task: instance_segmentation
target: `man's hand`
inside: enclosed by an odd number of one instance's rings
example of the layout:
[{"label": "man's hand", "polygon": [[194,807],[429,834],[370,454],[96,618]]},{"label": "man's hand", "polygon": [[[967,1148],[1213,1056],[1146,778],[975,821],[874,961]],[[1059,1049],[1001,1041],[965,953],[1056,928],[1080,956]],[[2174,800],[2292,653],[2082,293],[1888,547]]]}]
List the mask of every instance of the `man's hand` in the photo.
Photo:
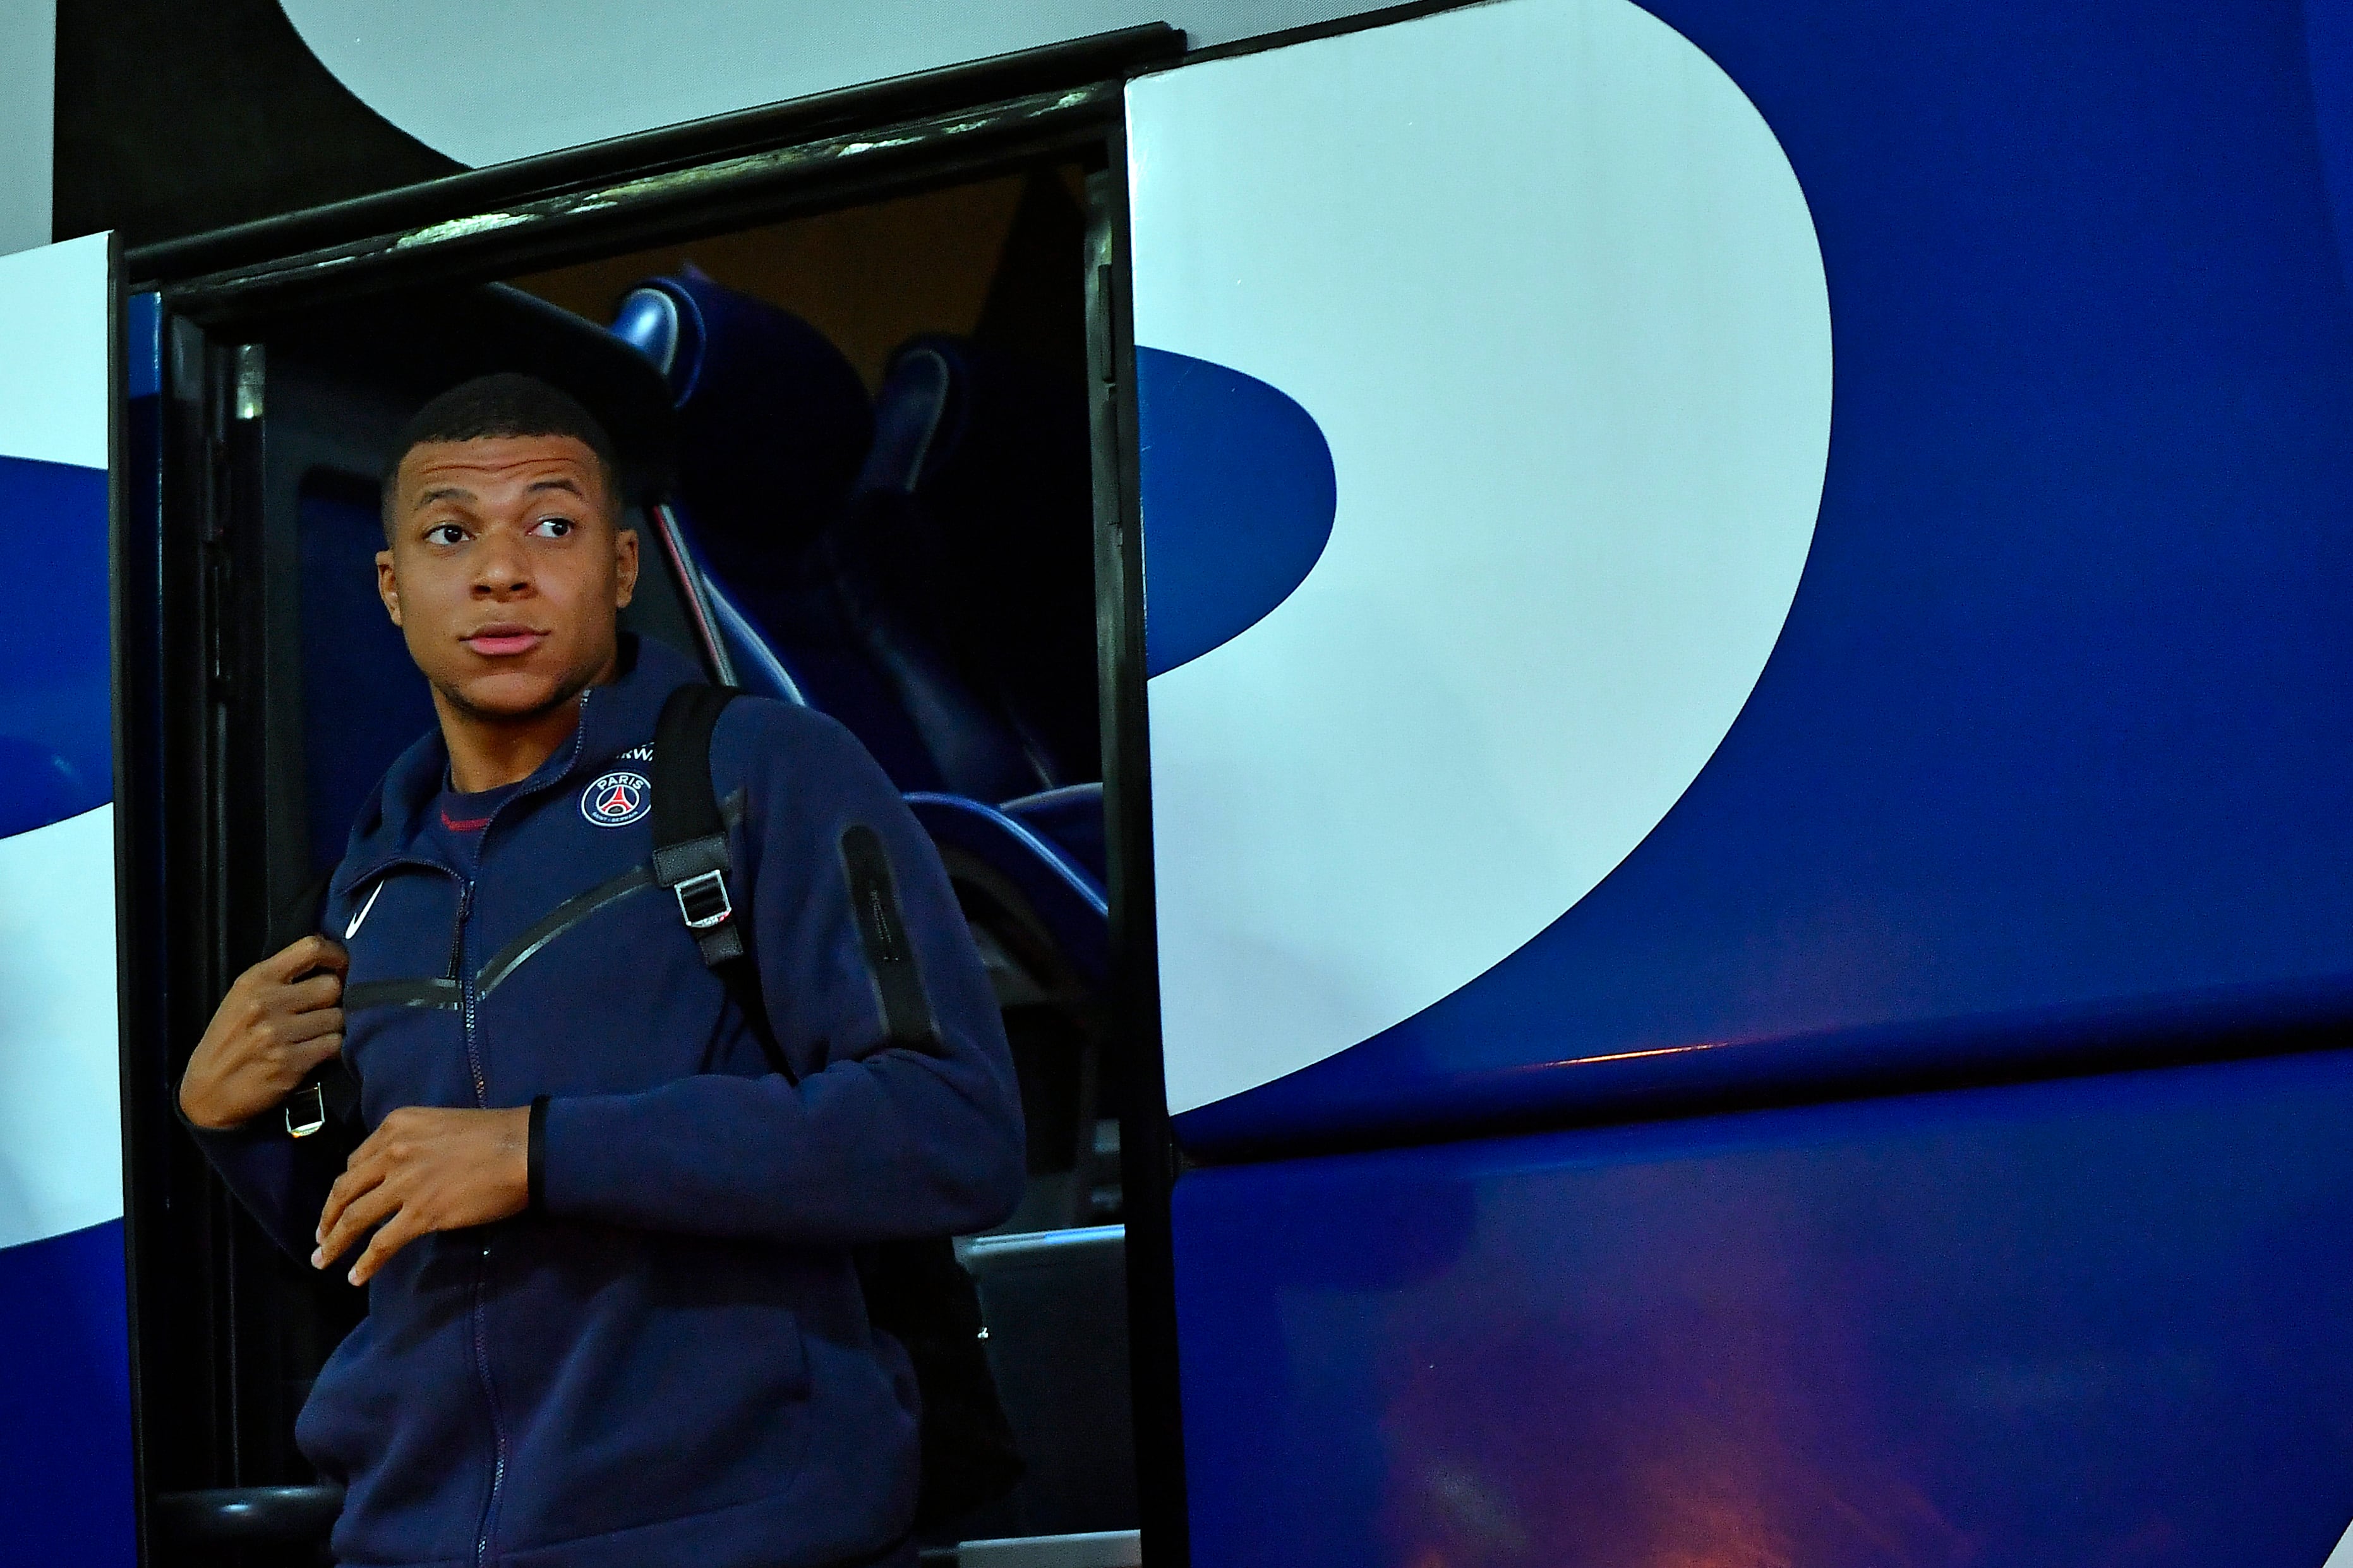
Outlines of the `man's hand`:
[{"label": "man's hand", "polygon": [[529,1108],[493,1110],[408,1107],[392,1111],[350,1157],[345,1173],[333,1184],[322,1210],[312,1266],[324,1268],[372,1228],[375,1233],[348,1274],[352,1284],[363,1285],[400,1248],[422,1235],[491,1223],[522,1211],[528,1205]]},{"label": "man's hand", "polygon": [[189,1062],[179,1090],[182,1110],[195,1126],[215,1130],[236,1127],[280,1104],[314,1066],[341,1051],[344,1016],[339,1004],[349,961],[345,949],[322,935],[302,938],[240,974],[221,1003]]}]

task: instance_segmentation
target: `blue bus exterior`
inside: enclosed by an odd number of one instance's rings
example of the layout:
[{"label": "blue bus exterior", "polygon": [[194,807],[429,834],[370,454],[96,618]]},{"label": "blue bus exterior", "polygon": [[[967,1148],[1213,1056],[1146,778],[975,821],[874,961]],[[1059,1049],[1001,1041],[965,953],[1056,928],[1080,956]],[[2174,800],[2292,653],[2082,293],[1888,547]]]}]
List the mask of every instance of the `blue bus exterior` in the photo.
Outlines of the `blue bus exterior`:
[{"label": "blue bus exterior", "polygon": [[2318,1267],[2344,1226],[2348,936],[2346,508],[2353,490],[2353,331],[2346,265],[2348,26],[2340,7],[1785,5],[1513,0],[1173,72],[1129,91],[1148,624],[1173,627],[1150,683],[1163,1034],[1178,1139],[1197,1161],[1173,1202],[1193,1560],[1240,1564],[2323,1563],[2353,1517],[2338,1289]]},{"label": "blue bus exterior", "polygon": [[[1168,1209],[1190,1559],[1205,1568],[1676,1564],[2353,1563],[2353,1363],[2338,1245],[2353,1217],[2353,11],[2335,3],[1990,5],[1494,0],[1183,61],[1127,82],[1120,141],[1147,679],[1114,719],[1148,735],[1151,938],[1162,1089],[1183,1166]],[[0,1436],[6,1555],[135,1560],[116,1020],[106,474],[121,424],[158,390],[153,310],[121,300],[103,236],[0,259],[0,285],[43,306],[0,323],[0,500],[29,565],[11,576],[0,810]]]}]

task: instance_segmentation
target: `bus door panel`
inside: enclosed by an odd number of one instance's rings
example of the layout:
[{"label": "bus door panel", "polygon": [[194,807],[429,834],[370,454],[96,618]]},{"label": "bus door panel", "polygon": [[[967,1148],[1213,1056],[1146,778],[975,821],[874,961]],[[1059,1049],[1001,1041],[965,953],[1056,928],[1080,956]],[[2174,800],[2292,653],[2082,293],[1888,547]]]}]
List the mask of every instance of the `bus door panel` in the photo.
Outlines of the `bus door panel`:
[{"label": "bus door panel", "polygon": [[0,1510],[12,1560],[130,1564],[135,1561],[118,1041],[110,574],[111,324],[115,307],[110,237],[100,235],[0,258],[0,518],[11,555],[0,580]]},{"label": "bus door panel", "polygon": [[[2353,1005],[2353,308],[2338,223],[2352,51],[2303,8],[2087,0],[2067,5],[1505,0],[1145,77],[1129,89],[1127,131],[1158,978],[1168,1104],[1188,1155],[1171,1215],[1193,1559],[1222,1565],[1677,1562],[2322,1563],[2346,1531],[2344,1294],[2316,1275],[2348,1219],[2348,1065],[2333,1053],[2132,1072],[2125,1067],[2334,1044]],[[1994,1079],[2020,1085],[1900,1099],[1907,1087]]]},{"label": "bus door panel", "polygon": [[1178,1138],[1196,1154],[1405,1135],[1754,1093],[1835,1092],[1926,1073],[2025,1072],[2338,1025],[2353,998],[2353,560],[2331,524],[2353,505],[2353,307],[2335,226],[2353,53],[2293,7],[2085,2],[2065,9],[1687,0],[1506,0],[1141,79],[1128,93],[1128,125],[1155,888],[1166,1083]]}]

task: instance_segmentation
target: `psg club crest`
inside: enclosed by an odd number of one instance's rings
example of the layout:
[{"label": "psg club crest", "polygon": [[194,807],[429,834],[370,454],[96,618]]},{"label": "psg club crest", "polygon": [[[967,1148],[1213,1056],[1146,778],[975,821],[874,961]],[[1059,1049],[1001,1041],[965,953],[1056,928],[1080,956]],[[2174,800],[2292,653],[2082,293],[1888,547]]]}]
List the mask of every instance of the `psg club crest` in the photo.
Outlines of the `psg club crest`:
[{"label": "psg club crest", "polygon": [[635,772],[620,771],[601,775],[588,785],[581,797],[580,809],[590,823],[602,827],[621,827],[640,820],[650,811],[650,790],[649,779]]}]

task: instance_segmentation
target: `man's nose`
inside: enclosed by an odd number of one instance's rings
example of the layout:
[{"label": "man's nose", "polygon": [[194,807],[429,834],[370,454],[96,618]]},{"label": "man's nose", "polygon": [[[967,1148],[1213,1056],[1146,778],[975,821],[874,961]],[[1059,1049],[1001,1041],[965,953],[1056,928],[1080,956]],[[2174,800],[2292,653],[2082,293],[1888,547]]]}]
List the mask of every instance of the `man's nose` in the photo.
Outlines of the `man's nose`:
[{"label": "man's nose", "polygon": [[479,596],[504,598],[529,590],[531,584],[524,553],[511,538],[499,531],[487,536],[475,555],[472,591]]}]

